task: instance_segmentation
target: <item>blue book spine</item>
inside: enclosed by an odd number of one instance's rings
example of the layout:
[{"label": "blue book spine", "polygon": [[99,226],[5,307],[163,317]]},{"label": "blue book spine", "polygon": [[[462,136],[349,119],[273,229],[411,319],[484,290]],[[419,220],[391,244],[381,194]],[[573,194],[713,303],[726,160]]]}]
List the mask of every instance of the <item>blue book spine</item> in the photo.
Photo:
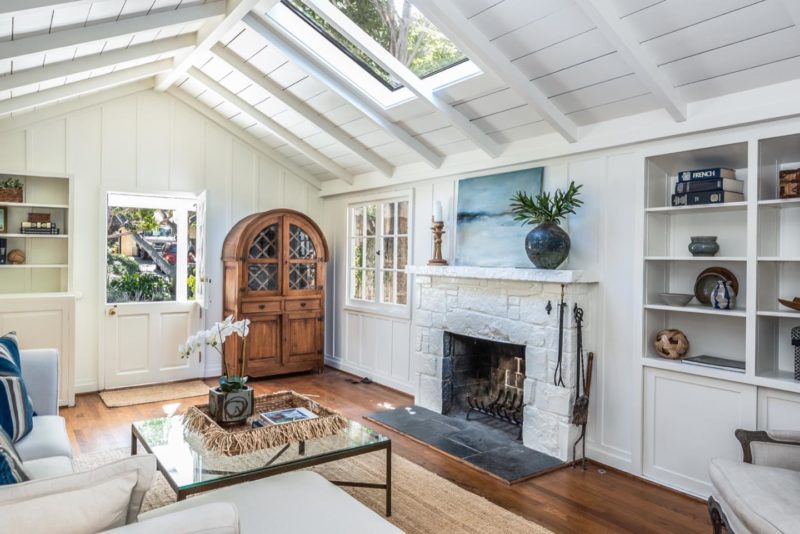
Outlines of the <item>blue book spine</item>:
[{"label": "blue book spine", "polygon": [[735,172],[733,169],[725,168],[710,168],[706,169],[699,169],[682,171],[678,173],[678,182],[686,182],[696,180],[727,178],[735,178]]}]

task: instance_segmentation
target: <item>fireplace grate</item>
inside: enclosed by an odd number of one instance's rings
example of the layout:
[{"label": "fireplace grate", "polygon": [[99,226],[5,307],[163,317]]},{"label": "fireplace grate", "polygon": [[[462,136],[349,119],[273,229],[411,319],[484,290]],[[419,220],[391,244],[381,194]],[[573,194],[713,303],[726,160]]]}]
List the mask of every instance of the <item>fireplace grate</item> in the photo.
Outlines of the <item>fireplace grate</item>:
[{"label": "fireplace grate", "polygon": [[492,417],[496,419],[519,427],[518,440],[522,437],[523,410],[524,406],[523,397],[519,391],[506,390],[499,392],[493,399],[490,397],[474,397],[468,395],[466,399],[469,406],[465,419],[469,420],[471,413],[476,412]]}]

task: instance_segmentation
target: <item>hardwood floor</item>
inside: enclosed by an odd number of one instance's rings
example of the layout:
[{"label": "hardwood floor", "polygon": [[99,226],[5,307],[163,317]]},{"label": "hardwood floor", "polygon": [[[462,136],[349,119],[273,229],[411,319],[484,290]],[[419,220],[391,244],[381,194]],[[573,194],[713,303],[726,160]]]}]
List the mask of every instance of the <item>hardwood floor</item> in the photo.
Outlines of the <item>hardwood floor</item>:
[{"label": "hardwood floor", "polygon": [[[362,419],[364,414],[387,407],[408,405],[414,400],[409,396],[379,385],[355,383],[353,376],[327,368],[323,375],[307,374],[253,381],[257,394],[288,389],[317,397],[320,402],[337,409],[349,417],[392,437],[394,452],[459,485],[556,532],[597,532],[674,533],[711,532],[711,527],[704,503],[613,470],[600,471],[601,467],[590,462],[587,471],[562,469],[525,482],[510,486],[405,437]],[[131,421],[161,416],[168,410],[183,409],[190,405],[204,402],[203,398],[186,399],[111,409],[107,409],[96,394],[78,395],[76,407],[62,409],[76,454],[105,449],[129,446]]]}]

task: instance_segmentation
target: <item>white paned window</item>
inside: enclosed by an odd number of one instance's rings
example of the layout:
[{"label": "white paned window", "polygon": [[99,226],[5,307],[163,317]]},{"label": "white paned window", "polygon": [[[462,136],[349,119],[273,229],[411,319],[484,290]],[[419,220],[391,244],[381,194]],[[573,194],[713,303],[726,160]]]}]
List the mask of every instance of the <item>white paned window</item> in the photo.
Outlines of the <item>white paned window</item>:
[{"label": "white paned window", "polygon": [[408,275],[404,272],[409,259],[410,235],[410,200],[404,196],[350,205],[348,209],[349,227],[349,282],[348,295],[352,304],[373,306],[378,308],[404,306],[408,305]]}]

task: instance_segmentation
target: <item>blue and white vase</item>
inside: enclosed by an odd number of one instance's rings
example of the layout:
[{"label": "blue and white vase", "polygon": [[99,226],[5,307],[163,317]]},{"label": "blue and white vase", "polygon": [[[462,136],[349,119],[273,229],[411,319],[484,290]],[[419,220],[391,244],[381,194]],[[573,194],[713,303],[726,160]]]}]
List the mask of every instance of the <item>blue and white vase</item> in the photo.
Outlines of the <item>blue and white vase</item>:
[{"label": "blue and white vase", "polygon": [[736,303],[736,294],[730,281],[718,280],[714,289],[711,294],[711,301],[713,308],[723,310],[729,310],[734,308]]}]

